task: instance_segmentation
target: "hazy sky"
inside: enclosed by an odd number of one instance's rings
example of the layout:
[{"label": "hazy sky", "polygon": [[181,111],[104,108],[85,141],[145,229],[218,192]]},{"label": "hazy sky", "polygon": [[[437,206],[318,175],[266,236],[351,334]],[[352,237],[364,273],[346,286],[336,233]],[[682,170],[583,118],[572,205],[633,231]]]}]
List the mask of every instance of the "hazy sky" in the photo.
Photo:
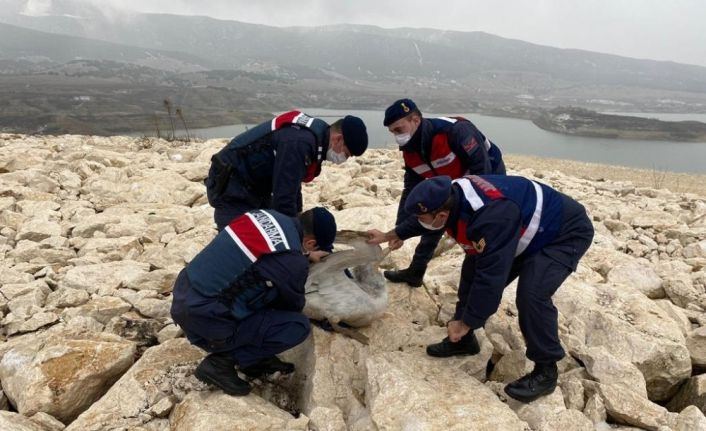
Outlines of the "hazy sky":
[{"label": "hazy sky", "polygon": [[[577,48],[641,58],[675,61],[706,66],[706,0],[437,0],[433,1],[405,0],[296,0],[77,0],[107,6],[137,11],[205,15],[222,19],[228,19],[279,26],[298,25],[310,26],[341,23],[367,24],[385,27],[422,27],[468,31],[482,31],[506,37],[563,48]],[[31,0],[27,10],[38,11],[50,4],[52,0]]]}]

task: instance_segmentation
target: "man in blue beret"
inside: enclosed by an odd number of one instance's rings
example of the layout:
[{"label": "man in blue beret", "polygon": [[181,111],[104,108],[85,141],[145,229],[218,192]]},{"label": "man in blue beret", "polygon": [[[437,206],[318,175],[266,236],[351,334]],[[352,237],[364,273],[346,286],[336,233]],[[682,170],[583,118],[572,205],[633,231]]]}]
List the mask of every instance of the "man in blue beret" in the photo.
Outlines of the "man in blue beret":
[{"label": "man in blue beret", "polygon": [[205,181],[209,203],[214,207],[214,218],[220,232],[233,218],[249,210],[270,208],[289,216],[294,216],[302,210],[301,184],[312,181],[320,172],[324,160],[337,164],[343,163],[349,156],[360,156],[365,152],[368,142],[366,127],[360,118],[349,115],[329,125],[324,121],[298,111],[291,111],[280,115],[237,136],[226,146],[212,157],[210,170]]},{"label": "man in blue beret", "polygon": [[[407,222],[413,224],[417,222],[405,209],[405,203],[411,190],[424,179],[444,175],[455,179],[467,174],[490,174],[505,175],[505,168],[499,148],[494,144],[470,121],[461,117],[423,118],[420,111],[412,100],[405,98],[396,101],[385,110],[384,125],[393,134],[405,161],[404,186],[398,208],[396,224]],[[385,277],[394,282],[405,282],[413,287],[421,286],[427,266],[442,236],[442,232],[431,232],[422,236],[409,266],[405,269],[384,272]],[[403,243],[397,241],[390,244],[391,249],[399,248]]]},{"label": "man in blue beret", "polygon": [[446,175],[424,180],[412,190],[405,203],[405,210],[418,219],[417,228],[400,225],[386,233],[376,230],[369,231],[371,243],[402,240],[431,231],[447,231],[466,252],[462,267],[455,313],[447,328],[448,336],[438,343],[427,346],[427,354],[437,357],[477,354],[480,350],[473,331],[484,326],[487,319],[498,310],[505,287],[518,277],[516,303],[519,314],[519,325],[526,343],[526,356],[536,364],[531,373],[507,385],[504,391],[513,398],[527,402],[552,392],[556,386],[558,374],[556,363],[565,356],[558,334],[558,314],[551,297],[563,282],[577,267],[579,260],[590,246],[594,230],[583,206],[571,198],[543,184],[516,176],[480,176],[470,175],[453,180]]},{"label": "man in blue beret", "polygon": [[301,312],[305,303],[305,286],[309,265],[304,253],[320,250],[331,251],[336,235],[336,223],[332,214],[321,207],[306,211],[293,218],[272,210],[259,210],[249,211],[231,221],[178,275],[173,290],[171,315],[191,343],[209,352],[193,373],[199,380],[214,385],[230,395],[245,395],[251,390],[250,384],[239,377],[235,367],[251,378],[277,372],[292,373],[294,365],[280,360],[275,355],[301,343],[310,333],[309,321]]}]

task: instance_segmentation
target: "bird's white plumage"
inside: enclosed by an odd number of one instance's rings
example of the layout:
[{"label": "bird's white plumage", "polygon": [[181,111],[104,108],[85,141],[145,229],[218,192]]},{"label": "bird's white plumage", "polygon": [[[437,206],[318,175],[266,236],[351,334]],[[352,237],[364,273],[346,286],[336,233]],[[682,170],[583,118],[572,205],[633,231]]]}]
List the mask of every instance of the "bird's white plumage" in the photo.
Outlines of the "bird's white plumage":
[{"label": "bird's white plumage", "polygon": [[[382,249],[377,245],[371,245],[362,240],[357,239],[350,243],[353,249],[334,253],[326,258],[323,262],[313,265],[310,269],[306,285],[306,304],[303,312],[310,318],[319,320],[326,319],[333,323],[342,322],[355,327],[366,326],[383,314],[387,307],[388,297],[384,279],[378,268],[379,263],[383,257]],[[349,278],[344,272],[346,268],[350,268],[353,278]]]}]

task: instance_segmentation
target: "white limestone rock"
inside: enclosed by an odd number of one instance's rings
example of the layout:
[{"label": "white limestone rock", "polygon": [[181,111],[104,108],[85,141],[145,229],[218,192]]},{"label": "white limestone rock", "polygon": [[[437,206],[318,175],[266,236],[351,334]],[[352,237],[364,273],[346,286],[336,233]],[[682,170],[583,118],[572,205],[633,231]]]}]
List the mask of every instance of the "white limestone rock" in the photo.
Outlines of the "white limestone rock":
[{"label": "white limestone rock", "polygon": [[107,429],[140,429],[140,427],[149,427],[150,423],[163,424],[162,418],[153,415],[152,407],[158,405],[162,399],[173,396],[183,397],[193,390],[207,390],[206,386],[196,380],[192,374],[196,364],[205,356],[202,350],[192,346],[186,339],[180,338],[148,349],[139,360],[110,389],[100,400],[94,403],[66,428],[66,431],[97,431]]},{"label": "white limestone rock", "polygon": [[641,427],[648,430],[656,430],[664,426],[669,427],[673,420],[670,414],[665,408],[653,403],[634,392],[627,390],[620,386],[586,381],[585,384],[588,391],[599,395],[602,399],[609,417],[619,423]]},{"label": "white limestone rock", "polygon": [[134,344],[118,337],[105,334],[66,332],[58,333],[51,337],[44,338],[41,342],[36,338],[30,337],[15,345],[3,355],[0,364],[0,379],[7,396],[22,414],[31,415],[40,412],[45,412],[65,422],[71,421],[107,391],[123,372],[133,364],[135,349]]},{"label": "white limestone rock", "polygon": [[607,279],[611,283],[629,285],[645,294],[648,297],[652,299],[661,298],[666,295],[662,286],[662,280],[651,267],[649,262],[645,259],[624,259],[615,263],[615,266],[608,272]]},{"label": "white limestone rock", "polygon": [[256,431],[267,431],[277,429],[296,431],[307,431],[309,419],[305,416],[295,417],[257,396],[235,397],[221,393],[207,392],[190,392],[185,399],[174,408],[170,417],[171,431],[203,431],[215,429],[244,429]]},{"label": "white limestone rock", "polygon": [[635,365],[626,361],[622,361],[611,355],[606,347],[602,346],[598,347],[592,347],[573,353],[585,366],[587,372],[593,379],[600,383],[610,384],[621,386],[626,390],[633,391],[642,397],[647,398],[648,396],[644,377]]},{"label": "white limestone rock", "polygon": [[74,267],[69,269],[64,276],[59,285],[64,287],[82,290],[92,294],[97,293],[99,289],[104,288],[111,291],[129,283],[133,280],[148,272],[150,268],[149,264],[126,260],[115,262],[101,263]]},{"label": "white limestone rock", "polygon": [[475,379],[455,370],[448,369],[442,362],[411,354],[390,352],[379,354],[366,359],[367,381],[365,396],[372,420],[378,429],[403,429],[414,426],[423,429],[467,430],[471,428],[477,430],[523,430],[527,427],[508,407],[497,399],[494,394]]},{"label": "white limestone rock", "polygon": [[673,398],[668,402],[667,407],[670,411],[677,412],[681,411],[689,405],[693,405],[706,412],[706,374],[701,374],[688,379]]},{"label": "white limestone rock", "polygon": [[7,411],[0,411],[0,428],[4,431],[52,431],[35,422],[21,414]]}]

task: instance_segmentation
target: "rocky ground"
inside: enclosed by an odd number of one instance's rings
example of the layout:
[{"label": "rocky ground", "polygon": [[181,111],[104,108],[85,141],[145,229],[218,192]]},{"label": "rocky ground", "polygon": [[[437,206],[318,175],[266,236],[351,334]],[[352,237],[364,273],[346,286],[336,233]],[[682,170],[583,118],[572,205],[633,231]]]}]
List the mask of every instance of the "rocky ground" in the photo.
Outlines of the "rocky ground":
[{"label": "rocky ground", "polygon": [[[0,135],[0,324],[5,342],[0,345],[0,429],[17,431],[92,430],[469,430],[706,430],[706,200],[698,195],[641,187],[625,182],[582,179],[529,164],[511,163],[512,172],[541,180],[585,203],[597,228],[594,243],[576,272],[554,296],[560,315],[561,339],[570,355],[560,363],[560,384],[554,394],[526,405],[505,398],[502,387],[528,370],[514,304],[514,285],[508,287],[499,311],[478,334],[483,350],[476,356],[453,359],[429,359],[423,347],[442,338],[454,303],[462,256],[460,249],[447,244],[433,262],[421,289],[388,283],[389,308],[383,317],[361,331],[371,339],[368,347],[346,337],[316,329],[306,342],[284,355],[298,365],[295,375],[256,383],[255,394],[233,398],[200,383],[191,374],[204,353],[190,345],[169,318],[170,290],[177,272],[216,234],[202,184],[212,154],[226,143],[222,140],[185,144],[152,139]],[[401,162],[396,151],[377,150],[337,167],[326,166],[321,177],[305,188],[305,205],[324,205],[335,211],[341,229],[391,228],[402,184]],[[406,265],[415,245],[410,241],[383,261],[384,268]],[[486,363],[491,356],[498,362],[489,379],[485,377]]]}]

